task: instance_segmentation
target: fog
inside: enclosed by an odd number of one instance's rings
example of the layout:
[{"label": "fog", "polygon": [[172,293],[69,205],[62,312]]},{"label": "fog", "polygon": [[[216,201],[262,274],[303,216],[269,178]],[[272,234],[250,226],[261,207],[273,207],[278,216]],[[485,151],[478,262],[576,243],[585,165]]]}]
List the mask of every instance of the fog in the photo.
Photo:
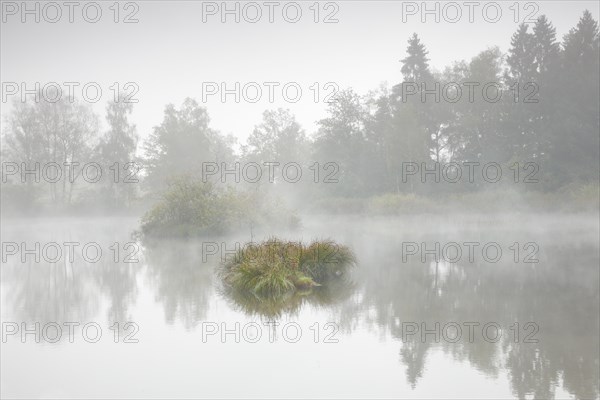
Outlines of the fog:
[{"label": "fog", "polygon": [[[233,235],[141,245],[133,254],[137,262],[115,263],[111,253],[94,263],[85,262],[76,250],[74,263],[57,263],[9,258],[2,268],[2,313],[4,321],[27,321],[31,330],[34,323],[96,322],[103,328],[103,339],[95,344],[87,343],[77,329],[70,344],[65,325],[60,342],[23,342],[10,336],[3,346],[3,389],[8,397],[16,393],[25,397],[85,397],[93,386],[95,395],[103,397],[138,396],[142,387],[154,395],[243,397],[351,395],[396,397],[445,396],[438,386],[465,396],[475,391],[484,397],[515,396],[594,398],[599,393],[596,377],[598,370],[598,225],[589,214],[574,216],[527,215],[518,224],[515,216],[457,216],[382,219],[337,217],[329,220],[313,219],[300,230],[259,232],[255,240],[274,234],[296,238],[331,237],[353,248],[359,261],[351,287],[333,288],[331,293],[314,301],[285,303],[277,311],[223,296],[213,272],[225,250],[214,251],[213,243],[233,249],[240,235]],[[94,241],[107,250],[112,242],[126,243],[137,219],[47,219],[24,223],[3,222],[2,236],[18,243]],[[498,243],[505,254],[495,262],[488,262],[479,249],[451,263],[430,253],[422,263],[423,247],[414,255],[400,244],[413,242],[434,249],[434,243]],[[222,342],[220,333],[207,335],[209,323],[235,332],[235,323],[246,324],[254,322],[262,325],[262,339],[252,344],[231,334]],[[422,342],[420,333],[408,335],[412,322],[435,332],[435,323],[461,325],[463,338],[454,343],[430,333]],[[135,321],[140,330],[132,337],[140,343],[113,343],[113,322]],[[534,241],[539,247],[535,264],[524,262],[524,255],[515,263],[509,245]],[[282,337],[281,326],[295,322],[302,330],[302,339],[292,344]],[[499,323],[503,335],[494,344],[483,339],[482,326],[488,323]],[[295,385],[294,368],[301,368],[310,385]],[[271,343],[268,321],[280,323]],[[316,344],[311,327],[319,322],[321,338]],[[228,385],[226,375],[241,379],[242,385]],[[467,323],[478,323],[470,343]],[[520,342],[514,342],[514,323],[519,323]],[[468,387],[454,387],[456,379],[468,380]],[[271,385],[254,385],[261,379],[272,379]],[[324,342],[324,336],[335,332],[330,342]],[[536,343],[522,343],[529,334]],[[448,339],[454,339],[455,331],[447,331]],[[98,385],[99,377],[110,384]],[[56,337],[49,327],[48,339]],[[325,323],[337,324],[325,330]],[[285,364],[290,372],[280,371]]]},{"label": "fog", "polygon": [[[600,43],[597,2],[480,3],[481,8],[500,7],[497,24],[489,14],[474,14],[475,22],[453,21],[446,2],[355,2],[277,3],[282,9],[302,12],[251,22],[255,6],[266,16],[269,6],[261,3],[143,2],[77,4],[85,9],[102,9],[95,17],[75,11],[75,21],[53,20],[52,6],[69,15],[63,4],[2,2],[1,250],[0,291],[2,329],[0,371],[1,398],[561,398],[595,399],[600,396]],[[30,56],[55,50],[56,64],[31,63]],[[91,68],[85,74],[73,67],[73,59]],[[114,64],[95,58],[112,52]]]}]

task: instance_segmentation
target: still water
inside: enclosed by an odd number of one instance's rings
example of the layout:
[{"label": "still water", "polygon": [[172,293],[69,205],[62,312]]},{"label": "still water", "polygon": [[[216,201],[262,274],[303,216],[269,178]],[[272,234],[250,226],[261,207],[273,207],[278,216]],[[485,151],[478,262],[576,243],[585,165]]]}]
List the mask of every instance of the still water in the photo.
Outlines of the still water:
[{"label": "still water", "polygon": [[[2,220],[3,255],[1,285],[3,334],[0,387],[3,398],[199,398],[366,397],[391,398],[599,398],[599,237],[598,214],[558,216],[530,215],[472,216],[415,216],[408,218],[327,217],[304,220],[301,228],[292,232],[263,232],[241,228],[237,235],[183,241],[141,242],[132,235],[139,221],[125,218]],[[359,264],[343,282],[316,295],[292,298],[280,305],[229,297],[222,290],[214,269],[240,243],[265,239],[272,235],[292,240],[333,239],[354,249]]]}]

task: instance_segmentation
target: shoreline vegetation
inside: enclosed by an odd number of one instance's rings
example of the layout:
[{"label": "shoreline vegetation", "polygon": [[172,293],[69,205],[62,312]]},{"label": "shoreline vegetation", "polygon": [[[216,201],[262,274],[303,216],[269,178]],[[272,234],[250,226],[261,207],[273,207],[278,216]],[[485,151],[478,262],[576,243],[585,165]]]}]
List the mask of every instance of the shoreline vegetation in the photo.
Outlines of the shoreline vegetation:
[{"label": "shoreline vegetation", "polygon": [[[95,209],[88,206],[79,208],[75,207],[68,209],[36,207],[24,215],[2,205],[1,218],[34,218],[51,213],[52,217],[102,216],[141,218],[140,231],[144,236],[160,238],[171,235],[176,238],[201,236],[217,233],[226,233],[239,228],[249,230],[272,224],[279,227],[295,228],[300,226],[303,216],[334,214],[363,215],[367,216],[394,215],[462,213],[488,213],[493,216],[508,213],[559,213],[563,214],[598,213],[600,209],[600,185],[592,183],[567,185],[552,192],[539,190],[516,190],[507,186],[467,192],[422,194],[418,193],[386,193],[364,197],[340,196],[308,196],[292,210],[285,206],[292,202],[284,196],[273,199],[266,198],[266,194],[254,191],[243,192],[218,186],[208,186],[204,189],[194,188],[194,184],[181,186],[170,193],[168,188],[162,195],[139,199],[140,207],[134,212],[128,209],[114,210],[108,214],[104,208]],[[201,208],[196,209],[197,216],[189,218],[197,200],[187,202],[185,211],[168,210],[180,202],[179,196],[185,197],[184,192],[194,190],[220,194],[211,198],[211,202],[224,201],[219,212],[229,218],[222,223],[217,223],[214,218],[202,219]],[[238,207],[242,198],[253,199],[252,207]],[[258,200],[262,203],[258,215],[244,214],[244,208],[249,209],[255,214]],[[178,189],[184,190],[177,194]],[[237,207],[234,200],[238,201]]]},{"label": "shoreline vegetation", "polygon": [[180,177],[173,180],[159,201],[141,217],[141,235],[150,238],[171,237],[178,238],[208,236],[214,234],[224,234],[238,230],[246,230],[251,238],[253,231],[262,227],[293,229],[301,227],[301,215],[312,216],[327,214],[338,215],[343,214],[373,216],[400,216],[426,214],[471,213],[503,214],[507,212],[514,213],[598,213],[600,206],[599,185],[593,184],[567,186],[556,192],[545,192],[534,190],[518,190],[508,187],[502,187],[465,193],[438,193],[434,195],[409,193],[389,193],[361,198],[351,197],[337,197],[307,198],[298,210],[292,211],[285,206],[286,202],[281,198],[269,200],[258,191],[240,191],[210,183],[203,183],[191,177]]},{"label": "shoreline vegetation", "polygon": [[461,213],[485,212],[490,214],[517,213],[543,213],[547,212],[558,213],[598,213],[600,208],[600,187],[596,184],[572,184],[564,187],[554,192],[547,192],[535,190],[520,191],[509,187],[497,188],[470,192],[425,194],[407,193],[389,193],[361,198],[340,197],[315,200],[310,207],[311,214],[320,212],[334,214],[389,215],[426,214]]},{"label": "shoreline vegetation", "polygon": [[[231,230],[254,224],[288,223],[290,211],[281,210],[282,199],[305,215],[330,212],[389,214],[498,211],[559,212],[598,210],[600,131],[599,107],[600,31],[591,11],[586,10],[561,38],[546,15],[539,15],[535,22],[520,24],[504,42],[511,41],[506,52],[492,45],[464,59],[433,67],[427,46],[416,33],[407,38],[406,47],[388,50],[400,60],[397,77],[361,94],[350,85],[336,89],[331,102],[327,102],[314,129],[306,130],[290,108],[275,106],[256,116],[256,124],[245,132],[224,133],[212,125],[208,108],[190,94],[178,105],[167,103],[150,132],[138,132],[134,118],[134,103],[109,100],[103,119],[85,99],[63,96],[57,101],[48,101],[42,92],[39,102],[29,95],[24,102],[15,97],[1,134],[3,177],[0,199],[2,216],[118,214],[142,214],[150,209],[143,222],[148,234],[200,235],[207,231]],[[207,209],[194,199],[185,205],[185,196],[166,186],[170,179],[187,174],[214,180],[214,187],[183,183],[178,186],[207,200]],[[254,180],[257,164],[268,164],[270,179],[272,166],[275,184]],[[490,98],[486,87],[495,87],[498,96]],[[226,181],[241,192],[221,187]],[[183,204],[183,211],[172,209],[171,204]],[[224,217],[224,222],[215,221],[215,216]],[[288,163],[296,168],[283,170]],[[239,207],[246,200],[251,206]]]}]

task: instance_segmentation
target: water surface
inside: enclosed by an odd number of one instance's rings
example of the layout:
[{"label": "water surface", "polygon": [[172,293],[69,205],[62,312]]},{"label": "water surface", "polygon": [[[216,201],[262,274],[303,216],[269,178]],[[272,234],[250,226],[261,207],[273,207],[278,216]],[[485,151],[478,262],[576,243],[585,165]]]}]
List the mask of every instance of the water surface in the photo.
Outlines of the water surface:
[{"label": "water surface", "polygon": [[[224,295],[214,273],[222,256],[252,238],[247,228],[233,235],[193,240],[139,242],[131,236],[139,221],[121,218],[4,220],[2,224],[2,242],[24,243],[34,249],[35,243],[96,242],[104,254],[98,262],[87,261],[75,250],[75,261],[37,262],[30,255],[23,263],[19,255],[7,256],[2,265],[2,322],[26,323],[31,330],[38,321],[50,339],[54,336],[53,323],[77,322],[71,342],[65,327],[56,344],[30,333],[22,344],[20,333],[7,336],[2,344],[2,397],[108,398],[325,397],[432,398],[467,398],[598,398],[599,389],[599,274],[598,215],[528,216],[503,215],[499,216],[416,216],[405,218],[328,217],[305,219],[301,228],[294,232],[252,231],[253,240],[263,240],[274,234],[292,240],[331,238],[354,249],[359,262],[351,277],[352,283],[281,305],[266,307]],[[434,249],[454,242],[464,251],[467,243],[476,243],[472,258],[451,253],[436,262],[432,254],[421,260],[423,249]],[[85,341],[80,327],[95,322],[103,331],[96,344]],[[493,243],[498,245],[503,255],[495,262],[482,254],[482,246]],[[406,255],[415,249],[407,243],[420,245],[417,255]],[[456,340],[457,324],[463,335]],[[131,241],[138,247],[122,248]],[[110,249],[116,241],[121,250]],[[430,330],[423,338],[421,328]],[[417,326],[420,332],[408,334]]]}]

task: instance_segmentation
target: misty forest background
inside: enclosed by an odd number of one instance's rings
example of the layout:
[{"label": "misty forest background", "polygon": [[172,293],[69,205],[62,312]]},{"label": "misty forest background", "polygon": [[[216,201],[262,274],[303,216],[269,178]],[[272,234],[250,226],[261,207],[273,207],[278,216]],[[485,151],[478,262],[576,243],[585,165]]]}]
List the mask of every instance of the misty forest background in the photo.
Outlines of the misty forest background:
[{"label": "misty forest background", "polygon": [[[209,112],[190,97],[179,106],[166,105],[162,122],[142,143],[131,120],[132,103],[110,102],[106,108],[107,131],[100,132],[99,118],[87,103],[62,97],[58,102],[15,102],[2,133],[2,160],[32,166],[36,163],[97,162],[105,167],[101,181],[92,185],[78,178],[72,184],[65,173],[57,183],[20,181],[20,174],[8,176],[2,184],[1,198],[3,214],[54,212],[144,212],[166,195],[172,201],[155,213],[169,214],[173,205],[186,203],[185,196],[214,197],[214,186],[196,185],[204,162],[296,162],[303,165],[303,180],[293,184],[280,180],[281,165],[274,184],[263,178],[262,183],[232,182],[238,197],[224,187],[219,193],[219,201],[246,203],[246,214],[250,204],[277,205],[282,196],[290,208],[313,211],[390,213],[447,210],[451,207],[489,210],[501,203],[509,209],[598,209],[598,194],[600,137],[599,34],[598,24],[587,10],[578,22],[559,42],[552,24],[542,15],[532,27],[523,23],[513,35],[509,52],[503,55],[496,46],[481,52],[469,61],[456,62],[439,72],[429,68],[427,47],[415,34],[409,38],[398,84],[390,88],[383,87],[361,96],[349,88],[338,92],[334,101],[328,105],[327,116],[318,122],[318,130],[309,136],[288,109],[266,110],[245,144],[237,145],[235,137],[223,135],[209,125]],[[476,169],[475,182],[469,184],[464,175],[460,183],[422,183],[419,175],[402,181],[402,163],[496,162],[512,174],[493,185],[481,179],[481,169]],[[419,93],[402,98],[401,82],[425,83],[428,89],[448,83],[480,82],[474,102],[470,102],[465,88],[460,101],[452,103],[428,94],[424,103]],[[499,102],[482,101],[480,88],[487,82],[501,83],[504,94]],[[526,162],[538,164],[537,183],[523,183]],[[128,161],[140,166],[139,183],[122,182],[135,168],[126,169]],[[520,181],[515,183],[511,166],[520,163]],[[113,165],[119,162],[120,180],[115,183]],[[215,186],[227,186],[219,183],[220,174],[211,177]],[[319,183],[314,183],[315,161],[319,172]],[[337,179],[338,183],[324,183],[327,176]]]}]

